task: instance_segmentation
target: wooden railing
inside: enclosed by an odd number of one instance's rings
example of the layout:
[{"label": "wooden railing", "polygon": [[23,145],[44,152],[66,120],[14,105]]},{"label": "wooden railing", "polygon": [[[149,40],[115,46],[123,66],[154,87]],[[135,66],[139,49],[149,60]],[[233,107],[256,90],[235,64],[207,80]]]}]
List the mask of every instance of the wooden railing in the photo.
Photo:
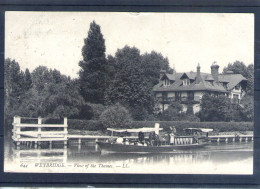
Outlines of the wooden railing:
[{"label": "wooden railing", "polygon": [[[62,124],[44,124],[42,123],[42,119],[41,117],[35,118],[37,119],[37,123],[21,123],[21,117],[17,116],[14,117],[13,126],[13,134],[12,138],[15,143],[19,146],[21,142],[35,142],[36,144],[45,141],[49,142],[56,141],[64,141],[64,144],[67,144],[68,136],[68,132],[67,128],[68,126],[66,116],[64,119],[64,123]],[[53,130],[56,128],[63,128],[59,130]],[[28,131],[28,128],[33,129]],[[34,118],[28,118],[31,119],[36,119]]]}]

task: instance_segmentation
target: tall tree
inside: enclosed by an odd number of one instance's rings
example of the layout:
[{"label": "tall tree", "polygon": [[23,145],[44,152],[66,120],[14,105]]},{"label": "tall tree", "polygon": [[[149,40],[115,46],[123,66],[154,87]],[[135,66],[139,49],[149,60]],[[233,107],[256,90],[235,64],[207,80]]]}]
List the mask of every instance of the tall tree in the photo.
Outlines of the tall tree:
[{"label": "tall tree", "polygon": [[130,112],[133,118],[137,120],[142,120],[146,114],[152,112],[153,106],[153,97],[151,89],[148,85],[147,79],[144,73],[144,70],[141,64],[141,59],[140,52],[137,48],[133,47],[126,46],[122,49],[119,49],[116,53],[115,58],[116,72],[113,80],[111,81],[109,86],[106,92],[105,98],[107,104],[114,104],[118,102],[127,108]]},{"label": "tall tree", "polygon": [[106,66],[105,49],[106,51],[105,45],[105,41],[102,34],[99,26],[94,21],[90,24],[90,28],[88,32],[88,37],[84,41],[84,45],[82,51],[83,60],[78,63],[81,68],[79,75],[80,90],[83,97],[87,102],[95,103],[99,103],[104,104],[104,93],[106,85],[105,79],[106,77]]},{"label": "tall tree", "polygon": [[25,80],[25,90],[28,91],[32,86],[32,80],[31,75],[28,69],[26,69],[24,78]]},{"label": "tall tree", "polygon": [[170,70],[168,58],[163,57],[161,53],[158,53],[154,51],[150,52],[152,53],[147,53],[143,54],[141,58],[142,62],[142,66],[144,70],[144,73],[147,78],[149,82],[149,85],[152,87],[158,83],[159,82],[160,72],[162,70],[169,72],[173,70]]}]

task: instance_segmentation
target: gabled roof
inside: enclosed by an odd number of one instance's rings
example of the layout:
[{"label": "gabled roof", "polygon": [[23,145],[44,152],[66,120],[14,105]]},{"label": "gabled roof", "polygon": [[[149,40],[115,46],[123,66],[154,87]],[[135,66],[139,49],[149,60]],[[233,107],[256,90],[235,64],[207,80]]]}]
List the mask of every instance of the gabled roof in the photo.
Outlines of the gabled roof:
[{"label": "gabled roof", "polygon": [[227,90],[231,90],[238,84],[243,81],[247,81],[247,79],[240,74],[219,74],[219,81],[222,82],[226,82],[224,81],[228,82],[227,86]]},{"label": "gabled roof", "polygon": [[168,78],[169,80],[174,81],[175,79],[174,74],[165,74]]},{"label": "gabled roof", "polygon": [[162,75],[160,79],[160,80],[164,80],[165,76],[167,78],[171,81],[175,81],[175,75],[174,74],[170,74],[166,73]]},{"label": "gabled roof", "polygon": [[[224,74],[219,74],[219,82],[215,82],[215,81],[212,75],[207,73],[200,73],[201,79],[199,83],[197,85],[196,82],[195,82],[197,74],[196,72],[186,72],[184,73],[180,73],[170,74],[169,73],[167,77],[174,78],[175,82],[168,86],[167,87],[163,86],[163,82],[161,81],[156,85],[154,86],[153,91],[207,91],[224,92],[228,92],[228,90],[232,90],[236,85],[242,81],[246,81],[246,79],[240,74],[228,74],[222,75]],[[183,85],[182,79],[181,78],[186,74],[189,79],[194,80],[190,85],[184,86]],[[229,83],[227,85],[227,89],[222,85],[222,81],[223,82]]]}]

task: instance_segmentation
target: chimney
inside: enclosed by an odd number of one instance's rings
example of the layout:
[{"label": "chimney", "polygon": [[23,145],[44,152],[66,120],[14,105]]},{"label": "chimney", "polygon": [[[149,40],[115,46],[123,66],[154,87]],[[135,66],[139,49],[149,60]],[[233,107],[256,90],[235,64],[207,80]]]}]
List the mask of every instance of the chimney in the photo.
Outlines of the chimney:
[{"label": "chimney", "polygon": [[216,63],[215,60],[211,66],[211,74],[213,77],[216,83],[217,81],[218,83],[218,73],[219,75],[218,71],[219,67]]},{"label": "chimney", "polygon": [[197,74],[195,82],[197,84],[199,84],[201,80],[200,71],[200,65],[198,62],[197,70]]}]

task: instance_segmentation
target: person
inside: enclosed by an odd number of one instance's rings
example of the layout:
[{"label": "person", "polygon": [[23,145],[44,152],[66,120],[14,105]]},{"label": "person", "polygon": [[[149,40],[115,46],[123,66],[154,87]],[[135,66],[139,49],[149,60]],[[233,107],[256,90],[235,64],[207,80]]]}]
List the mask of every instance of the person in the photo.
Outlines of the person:
[{"label": "person", "polygon": [[149,135],[149,141],[151,146],[154,146],[155,134],[155,132],[151,132]]},{"label": "person", "polygon": [[193,139],[194,137],[195,143],[198,143],[198,136],[197,132],[194,132]]},{"label": "person", "polygon": [[176,129],[173,125],[172,130],[172,132],[175,136],[176,134]]},{"label": "person", "polygon": [[175,136],[174,133],[171,133],[170,136],[170,145],[174,145],[175,141],[173,140],[175,140]]},{"label": "person", "polygon": [[169,133],[167,133],[166,136],[166,144],[169,145],[170,145],[170,138],[171,138]]},{"label": "person", "polygon": [[138,134],[138,141],[143,144],[144,144],[144,133],[140,131]]},{"label": "person", "polygon": [[160,146],[160,142],[159,135],[157,134],[155,134],[155,144],[153,145],[158,146]]},{"label": "person", "polygon": [[125,140],[121,137],[120,137],[116,139],[116,143],[123,144],[123,140]]}]

